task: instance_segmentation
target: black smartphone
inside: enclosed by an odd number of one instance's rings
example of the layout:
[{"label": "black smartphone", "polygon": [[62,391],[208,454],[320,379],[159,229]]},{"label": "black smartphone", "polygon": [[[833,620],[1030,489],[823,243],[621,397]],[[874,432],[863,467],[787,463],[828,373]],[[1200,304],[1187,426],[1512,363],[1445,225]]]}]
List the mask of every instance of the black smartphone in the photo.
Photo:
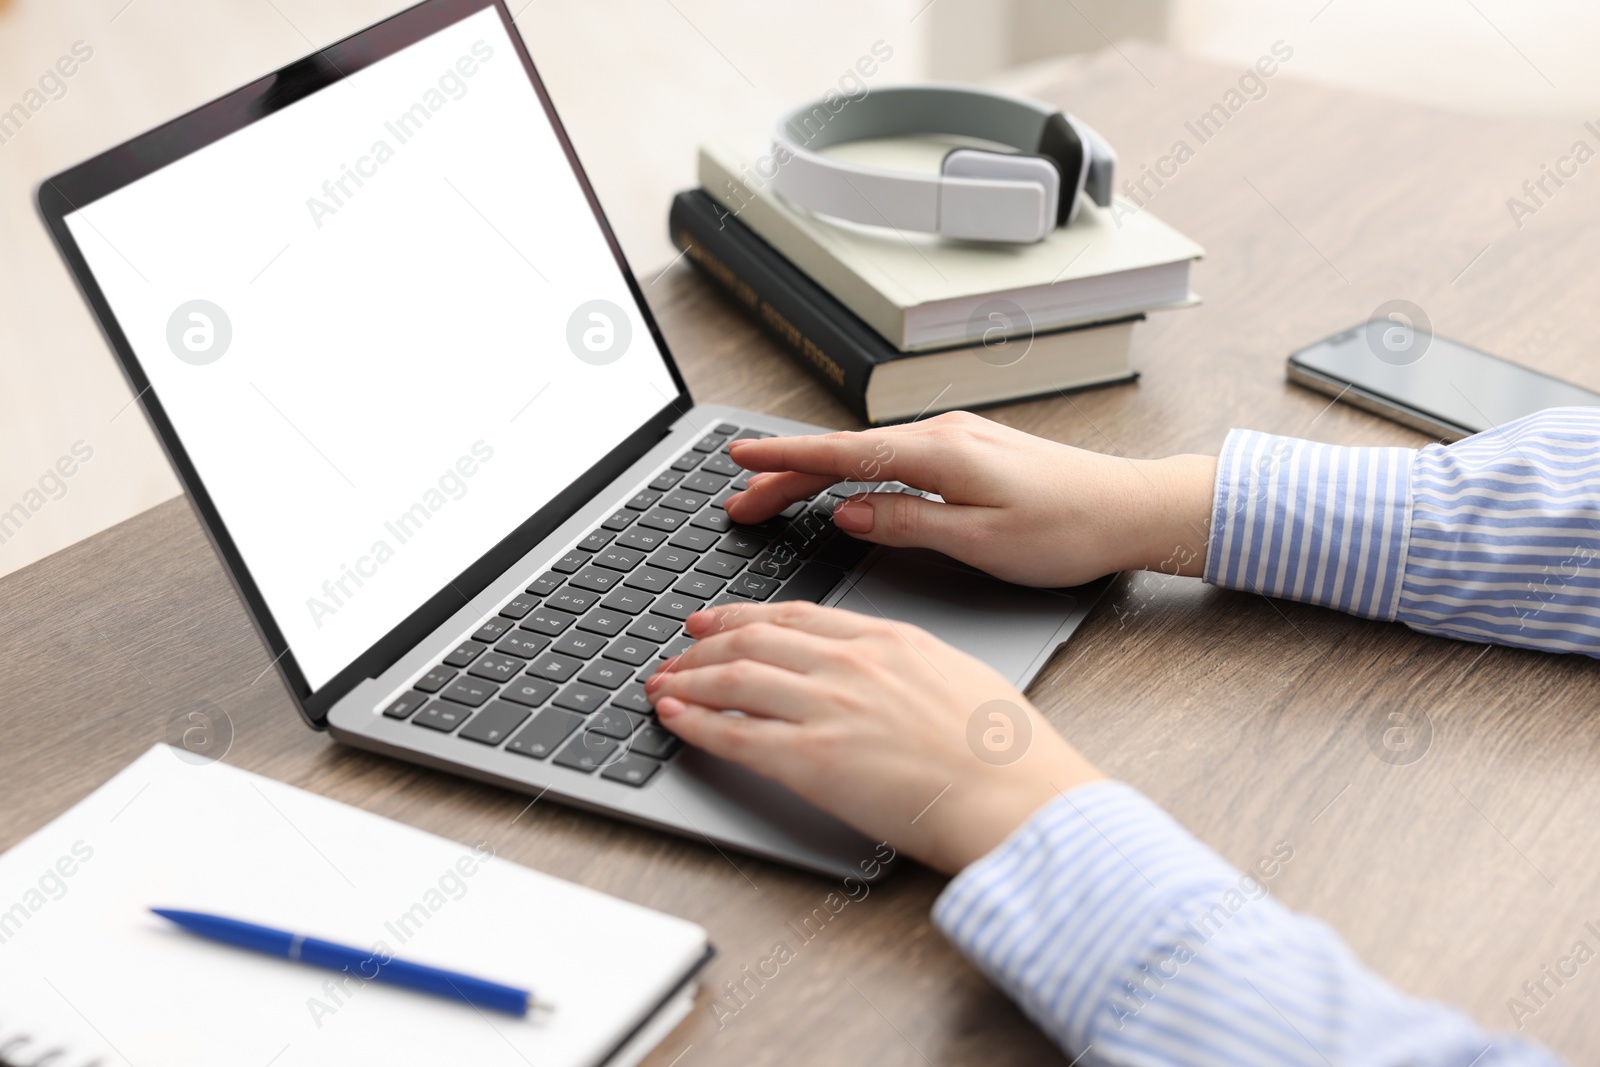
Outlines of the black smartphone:
[{"label": "black smartphone", "polygon": [[1600,406],[1599,394],[1394,319],[1372,319],[1289,355],[1288,380],[1450,442],[1553,406]]}]

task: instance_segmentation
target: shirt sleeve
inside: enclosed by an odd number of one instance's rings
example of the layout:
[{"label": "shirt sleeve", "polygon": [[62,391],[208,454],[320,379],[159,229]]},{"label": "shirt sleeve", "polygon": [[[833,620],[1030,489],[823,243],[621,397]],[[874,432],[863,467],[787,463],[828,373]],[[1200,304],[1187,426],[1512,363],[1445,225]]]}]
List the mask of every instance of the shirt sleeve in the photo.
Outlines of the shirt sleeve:
[{"label": "shirt sleeve", "polygon": [[1405,995],[1363,967],[1329,927],[1282,907],[1269,893],[1269,884],[1295,857],[1291,844],[1282,841],[1249,872],[1240,873],[1194,838],[1153,803],[1125,784],[1104,781],[1077,789],[1046,805],[996,850],[961,872],[938,898],[933,917],[946,936],[1080,1063],[1150,1067],[1383,1065],[1425,1067],[1553,1067],[1559,1062],[1543,1049],[1512,1035],[1488,1034],[1457,1010]]},{"label": "shirt sleeve", "polygon": [[1230,432],[1219,460],[1205,580],[1223,586],[1313,603],[1373,618],[1401,621],[1417,630],[1467,640],[1600,656],[1600,407],[1549,409],[1447,446],[1431,445],[1421,449],[1341,447],[1244,430]]}]

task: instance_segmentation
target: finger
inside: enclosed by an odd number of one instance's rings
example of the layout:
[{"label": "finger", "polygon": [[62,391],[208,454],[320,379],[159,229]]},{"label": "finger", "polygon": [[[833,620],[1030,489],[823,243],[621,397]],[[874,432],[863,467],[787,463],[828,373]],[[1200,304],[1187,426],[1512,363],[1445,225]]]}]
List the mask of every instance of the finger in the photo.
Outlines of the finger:
[{"label": "finger", "polygon": [[950,476],[952,463],[959,462],[959,452],[948,447],[949,441],[942,435],[943,422],[938,427],[929,422],[861,431],[781,438],[749,439],[734,442],[729,454],[740,466],[752,471],[784,471],[831,476],[833,482],[844,480],[872,482],[895,479],[928,491],[940,492],[941,484]]},{"label": "finger", "polygon": [[750,480],[747,489],[728,498],[723,504],[730,518],[739,523],[754,524],[766,520],[796,501],[808,499],[840,480],[830,475],[805,474],[792,472],[758,474]]},{"label": "finger", "polygon": [[685,652],[662,666],[662,670],[683,670],[742,660],[749,660],[800,673],[811,673],[835,660],[838,647],[838,640],[767,622],[760,622],[724,630],[698,641]]},{"label": "finger", "polygon": [[646,695],[655,702],[668,696],[712,708],[739,711],[759,717],[795,720],[807,718],[826,702],[819,687],[804,675],[749,660],[740,660],[689,669],[677,668],[653,675],[646,684]]},{"label": "finger", "polygon": [[843,500],[833,512],[835,526],[860,539],[890,546],[909,546],[931,548],[969,563],[974,544],[990,531],[999,513],[995,508],[951,504],[898,493],[874,493]]},{"label": "finger", "polygon": [[657,705],[658,718],[662,725],[686,742],[715,756],[741,764],[759,773],[768,775],[789,739],[788,733],[796,728],[792,724],[770,720],[729,715],[674,697],[667,697]]},{"label": "finger", "polygon": [[857,613],[834,608],[826,608],[802,600],[774,603],[727,604],[693,613],[684,623],[691,636],[700,639],[735,628],[764,622],[799,630],[825,638],[848,638],[866,635],[875,631],[875,621]]}]

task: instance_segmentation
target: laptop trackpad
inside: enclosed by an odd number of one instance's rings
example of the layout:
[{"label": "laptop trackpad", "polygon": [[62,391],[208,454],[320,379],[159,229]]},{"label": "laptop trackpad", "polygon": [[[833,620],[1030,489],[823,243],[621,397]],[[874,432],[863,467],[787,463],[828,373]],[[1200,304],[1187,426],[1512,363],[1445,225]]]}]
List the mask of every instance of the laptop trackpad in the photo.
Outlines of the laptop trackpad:
[{"label": "laptop trackpad", "polygon": [[940,554],[919,550],[896,549],[881,554],[867,572],[831,605],[865,614],[910,622],[992,666],[1021,689],[1033,680],[1027,672],[1077,609],[1079,603],[1070,593],[1017,586],[995,579]]}]

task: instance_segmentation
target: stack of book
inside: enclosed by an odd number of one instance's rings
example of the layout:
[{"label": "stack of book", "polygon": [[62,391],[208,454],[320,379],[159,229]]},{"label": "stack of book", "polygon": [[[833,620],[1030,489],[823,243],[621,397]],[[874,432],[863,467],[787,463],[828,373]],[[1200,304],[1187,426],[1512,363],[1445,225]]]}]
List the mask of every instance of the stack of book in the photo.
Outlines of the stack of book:
[{"label": "stack of book", "polygon": [[[669,218],[672,240],[704,274],[757,320],[868,424],[892,423],[951,409],[976,407],[1131,380],[1137,376],[1129,361],[1133,326],[1150,311],[1194,304],[1189,269],[1204,250],[1145,211],[1099,208],[1085,198],[1077,219],[1035,245],[967,242],[823,219],[781,199],[762,178],[757,154],[718,144],[700,148],[698,189],[677,194]],[[841,145],[831,151],[880,166],[935,170],[950,144],[933,139],[899,139]]]}]

